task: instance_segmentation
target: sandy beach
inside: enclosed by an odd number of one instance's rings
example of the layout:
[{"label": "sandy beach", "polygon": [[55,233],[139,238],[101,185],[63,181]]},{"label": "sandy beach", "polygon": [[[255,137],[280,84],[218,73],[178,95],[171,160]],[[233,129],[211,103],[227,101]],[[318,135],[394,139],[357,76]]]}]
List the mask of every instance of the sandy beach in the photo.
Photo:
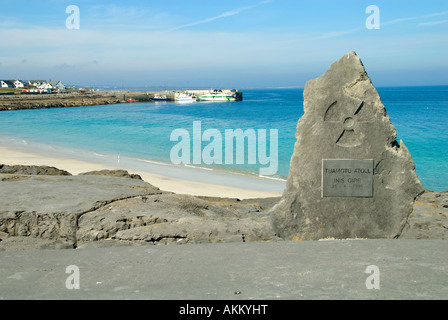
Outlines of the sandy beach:
[{"label": "sandy beach", "polygon": [[120,169],[140,175],[143,180],[163,190],[181,194],[244,199],[274,197],[281,196],[285,182],[248,176],[194,168],[142,161],[138,162],[134,159],[118,158],[114,164],[108,159],[98,155],[97,159],[92,158],[85,160],[80,156],[79,159],[71,158],[55,149],[51,150],[41,150],[24,142],[23,146],[5,146],[4,144],[0,146],[0,163],[7,165],[26,165],[49,166],[65,170],[74,175],[85,172],[107,169],[112,170]]}]

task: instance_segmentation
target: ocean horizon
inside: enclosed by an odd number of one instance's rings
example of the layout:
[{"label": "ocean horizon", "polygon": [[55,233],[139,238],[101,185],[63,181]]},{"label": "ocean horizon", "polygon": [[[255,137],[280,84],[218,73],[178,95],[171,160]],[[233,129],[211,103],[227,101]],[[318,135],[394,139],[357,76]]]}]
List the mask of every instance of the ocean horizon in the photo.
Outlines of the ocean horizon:
[{"label": "ocean horizon", "polygon": [[[160,165],[173,163],[169,153],[178,142],[170,140],[173,130],[181,129],[193,136],[194,123],[200,123],[202,133],[210,128],[224,137],[226,130],[233,129],[247,130],[252,129],[257,133],[263,130],[267,131],[266,155],[270,154],[270,130],[278,131],[278,155],[276,173],[266,177],[274,180],[285,181],[288,175],[290,158],[293,152],[297,122],[303,114],[303,88],[266,88],[264,89],[243,89],[243,101],[233,102],[202,102],[184,103],[172,102],[128,103],[85,107],[7,111],[0,113],[0,144],[4,146],[13,145],[71,157],[108,164],[137,161]],[[397,141],[403,140],[414,160],[418,176],[426,189],[434,191],[448,191],[448,136],[446,132],[448,120],[448,86],[426,86],[424,87],[378,87],[377,90],[397,132]],[[221,171],[253,176],[260,176],[260,168],[266,168],[268,164],[248,164],[247,142],[243,164],[229,163],[215,164],[191,163],[185,166],[198,167],[207,170]],[[139,91],[143,88],[129,88],[128,91]],[[202,142],[202,150],[210,142]],[[193,147],[189,158],[193,159]]]}]

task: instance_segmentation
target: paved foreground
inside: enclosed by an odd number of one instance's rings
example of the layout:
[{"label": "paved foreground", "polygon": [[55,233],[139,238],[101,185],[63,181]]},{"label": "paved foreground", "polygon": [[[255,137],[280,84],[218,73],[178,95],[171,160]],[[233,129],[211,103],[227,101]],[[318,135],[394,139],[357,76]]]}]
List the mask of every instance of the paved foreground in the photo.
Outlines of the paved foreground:
[{"label": "paved foreground", "polygon": [[[448,242],[441,240],[340,240],[334,241],[230,243],[144,246],[78,249],[74,250],[33,250],[0,252],[0,299],[162,299],[189,300],[222,299],[226,300],[269,299],[448,299]],[[79,284],[79,289],[69,289]]]}]

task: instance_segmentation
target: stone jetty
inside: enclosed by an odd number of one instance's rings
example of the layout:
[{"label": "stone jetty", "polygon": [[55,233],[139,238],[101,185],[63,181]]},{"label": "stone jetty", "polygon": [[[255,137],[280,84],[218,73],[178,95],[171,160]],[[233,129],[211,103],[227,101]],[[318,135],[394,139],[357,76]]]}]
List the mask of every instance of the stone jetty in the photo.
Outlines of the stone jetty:
[{"label": "stone jetty", "polygon": [[9,95],[4,95],[0,96],[0,111],[12,110],[31,109],[56,108],[73,107],[113,104],[126,102],[114,93],[93,93],[89,94],[71,93],[67,93],[65,94],[37,94],[27,95],[23,94]]},{"label": "stone jetty", "polygon": [[[58,108],[71,107],[76,107],[102,105],[132,102],[151,102],[156,95],[164,96],[174,102],[180,93],[185,91],[162,90],[164,91],[96,91],[83,93],[77,92],[50,94],[0,94],[0,111],[28,109]],[[209,90],[188,90],[188,93],[198,96],[209,92]],[[237,102],[242,100],[242,91],[236,91]]]}]

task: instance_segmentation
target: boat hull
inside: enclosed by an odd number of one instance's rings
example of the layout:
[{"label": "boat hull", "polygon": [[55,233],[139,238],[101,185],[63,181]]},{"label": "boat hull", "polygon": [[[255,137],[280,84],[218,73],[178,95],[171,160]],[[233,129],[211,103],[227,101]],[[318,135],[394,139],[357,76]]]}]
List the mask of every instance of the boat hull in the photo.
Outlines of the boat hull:
[{"label": "boat hull", "polygon": [[169,98],[152,98],[151,101],[156,102],[168,102],[172,100]]},{"label": "boat hull", "polygon": [[201,96],[197,98],[199,99],[197,100],[202,101],[210,101],[223,102],[232,101],[236,101],[236,98],[232,97],[225,97],[221,96],[217,97],[211,96]]}]

